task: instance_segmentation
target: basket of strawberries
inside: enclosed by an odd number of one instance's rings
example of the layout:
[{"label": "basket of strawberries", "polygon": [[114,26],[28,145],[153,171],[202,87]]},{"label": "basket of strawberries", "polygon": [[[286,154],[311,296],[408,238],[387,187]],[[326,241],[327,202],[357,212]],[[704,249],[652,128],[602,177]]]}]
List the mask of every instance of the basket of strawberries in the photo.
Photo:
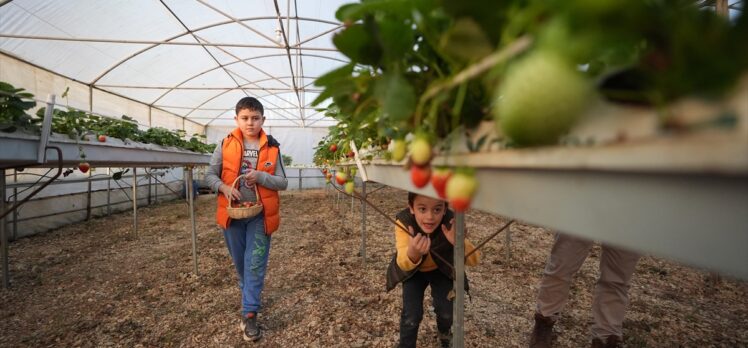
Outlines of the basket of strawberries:
[{"label": "basket of strawberries", "polygon": [[[234,200],[233,195],[227,195],[227,199],[230,201],[227,207],[227,211],[230,218],[235,219],[244,219],[256,216],[263,210],[263,205],[258,202],[251,202],[247,201],[239,202]],[[234,188],[241,177],[239,175],[234,181],[231,188]]]}]

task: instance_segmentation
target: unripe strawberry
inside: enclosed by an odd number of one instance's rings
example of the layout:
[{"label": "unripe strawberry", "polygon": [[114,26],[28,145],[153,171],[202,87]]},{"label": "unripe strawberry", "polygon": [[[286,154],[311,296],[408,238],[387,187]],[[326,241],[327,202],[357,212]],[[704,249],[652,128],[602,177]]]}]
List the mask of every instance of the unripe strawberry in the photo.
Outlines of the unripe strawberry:
[{"label": "unripe strawberry", "polygon": [[351,181],[346,183],[345,184],[344,188],[346,193],[351,194],[353,194],[354,190],[354,182]]},{"label": "unripe strawberry", "polygon": [[398,162],[403,160],[406,154],[406,145],[404,140],[396,139],[392,139],[388,147],[392,157],[391,156],[392,160]]},{"label": "unripe strawberry", "polygon": [[430,166],[426,166],[422,167],[421,166],[413,165],[411,168],[411,178],[412,182],[417,188],[421,188],[425,186],[429,181],[431,174],[431,170]]},{"label": "unripe strawberry", "polygon": [[431,177],[431,183],[437,193],[438,196],[443,199],[446,198],[446,185],[448,181],[452,174],[451,170],[447,168],[437,168],[433,173]]},{"label": "unripe strawberry", "polygon": [[351,179],[355,177],[357,172],[357,169],[356,168],[352,168],[349,170]]},{"label": "unripe strawberry", "polygon": [[572,127],[574,123],[585,110],[592,96],[592,87],[571,64],[555,53],[546,50],[535,52],[510,66],[496,97],[497,101],[494,116],[496,123],[507,136],[518,145],[524,146],[553,144]]},{"label": "unripe strawberry", "polygon": [[431,150],[431,146],[429,142],[425,138],[421,137],[416,137],[410,144],[411,157],[410,157],[413,163],[418,166],[425,166],[430,162],[432,154]]},{"label": "unripe strawberry", "polygon": [[337,171],[335,175],[336,182],[340,185],[342,185],[346,183],[347,179],[347,174],[341,171]]},{"label": "unripe strawberry", "polygon": [[463,212],[469,208],[473,196],[477,188],[477,183],[474,177],[471,175],[463,173],[455,173],[448,181],[446,187],[446,195],[450,205],[458,212]]}]

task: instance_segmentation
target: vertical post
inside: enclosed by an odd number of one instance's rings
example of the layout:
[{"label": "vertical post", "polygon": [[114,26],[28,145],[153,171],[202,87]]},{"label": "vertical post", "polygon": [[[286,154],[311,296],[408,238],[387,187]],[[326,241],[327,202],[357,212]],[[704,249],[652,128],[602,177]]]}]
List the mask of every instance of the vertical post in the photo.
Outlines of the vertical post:
[{"label": "vertical post", "polygon": [[454,288],[456,296],[454,300],[453,315],[453,327],[454,331],[453,336],[453,343],[452,347],[457,348],[464,348],[464,258],[465,254],[464,241],[464,213],[456,213],[456,227],[454,253],[454,258],[453,262],[454,266],[455,274]]},{"label": "vertical post", "polygon": [[133,215],[133,228],[135,235],[136,239],[138,237],[137,222],[137,171],[136,167],[133,167],[133,172],[132,193]]},{"label": "vertical post", "polygon": [[[13,213],[13,228],[10,240],[16,240],[17,236],[18,218],[19,214],[18,213],[18,209],[15,209]],[[13,206],[17,206],[16,205],[18,201],[18,191],[17,187],[14,187],[13,192]],[[14,183],[15,183],[19,182],[18,181],[17,175],[18,176],[17,170],[14,169]]]},{"label": "vertical post", "polygon": [[158,204],[158,192],[159,182],[157,181],[154,187],[154,203],[157,204]]},{"label": "vertical post", "polygon": [[[8,241],[6,233],[6,219],[4,217],[0,219],[0,243],[2,244],[0,250],[2,261],[3,287],[7,289],[9,286],[9,278],[8,255]],[[5,169],[0,169],[0,212],[5,212],[6,188]]]},{"label": "vertical post", "polygon": [[151,199],[151,195],[152,185],[151,186],[152,180],[152,169],[153,171],[152,167],[150,172],[147,171],[148,183],[148,205],[150,206],[152,203]]},{"label": "vertical post", "polygon": [[192,249],[194,265],[194,271],[196,276],[199,275],[198,271],[197,248],[196,224],[195,222],[194,205],[193,178],[193,174],[192,167],[188,165],[185,169],[185,175],[187,194],[189,205],[190,215],[192,230]]},{"label": "vertical post", "polygon": [[362,215],[361,213],[362,225],[362,236],[361,253],[364,266],[367,260],[366,257],[366,205],[365,201],[366,197],[366,183],[365,180],[362,184],[362,194],[363,199],[361,201],[361,209]]},{"label": "vertical post", "polygon": [[510,262],[511,258],[511,226],[506,230],[505,239],[505,248],[506,248],[505,252],[505,256],[506,260],[504,261],[508,264]]},{"label": "vertical post", "polygon": [[92,189],[91,172],[90,170],[87,174],[87,193],[86,198],[87,196],[86,217],[86,221],[90,220],[91,217]]},{"label": "vertical post", "polygon": [[302,168],[299,168],[298,171],[298,188],[301,192],[302,188]]},{"label": "vertical post", "polygon": [[107,183],[107,195],[106,199],[107,205],[107,216],[111,216],[111,168],[107,168],[107,176],[108,174]]}]

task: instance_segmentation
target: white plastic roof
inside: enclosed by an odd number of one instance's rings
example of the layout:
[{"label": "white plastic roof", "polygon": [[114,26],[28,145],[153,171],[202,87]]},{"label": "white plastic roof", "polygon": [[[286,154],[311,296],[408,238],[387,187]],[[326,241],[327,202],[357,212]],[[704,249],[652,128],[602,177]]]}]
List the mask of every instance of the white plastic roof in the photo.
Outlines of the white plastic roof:
[{"label": "white plastic roof", "polygon": [[266,126],[326,127],[335,123],[309,105],[320,93],[312,84],[316,78],[328,71],[346,63],[347,59],[334,48],[331,37],[342,25],[333,17],[337,7],[351,0],[255,0],[247,1],[215,0],[107,0],[80,0],[70,1],[18,0],[4,2],[0,2],[0,52],[85,84],[159,108],[206,126],[233,125],[234,105],[243,96],[256,96],[265,106]]}]

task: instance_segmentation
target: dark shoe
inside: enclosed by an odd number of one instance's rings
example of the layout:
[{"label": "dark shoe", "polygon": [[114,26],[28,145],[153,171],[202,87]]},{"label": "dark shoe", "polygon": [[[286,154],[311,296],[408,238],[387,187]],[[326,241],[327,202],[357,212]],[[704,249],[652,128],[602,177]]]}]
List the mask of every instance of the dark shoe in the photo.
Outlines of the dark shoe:
[{"label": "dark shoe", "polygon": [[617,336],[608,336],[604,342],[599,338],[593,338],[591,348],[620,348],[622,343],[622,338]]},{"label": "dark shoe", "polygon": [[240,326],[243,333],[243,339],[246,341],[257,341],[262,337],[262,333],[260,329],[257,324],[257,316],[255,312],[249,312],[246,316],[242,317]]},{"label": "dark shoe", "polygon": [[543,316],[539,313],[535,313],[534,320],[535,320],[535,324],[531,335],[529,347],[532,348],[550,348],[551,346],[553,331],[553,327],[555,322],[552,318]]},{"label": "dark shoe", "polygon": [[452,336],[451,332],[447,333],[443,333],[439,332],[437,336],[437,338],[439,342],[441,348],[450,348],[452,343]]}]

